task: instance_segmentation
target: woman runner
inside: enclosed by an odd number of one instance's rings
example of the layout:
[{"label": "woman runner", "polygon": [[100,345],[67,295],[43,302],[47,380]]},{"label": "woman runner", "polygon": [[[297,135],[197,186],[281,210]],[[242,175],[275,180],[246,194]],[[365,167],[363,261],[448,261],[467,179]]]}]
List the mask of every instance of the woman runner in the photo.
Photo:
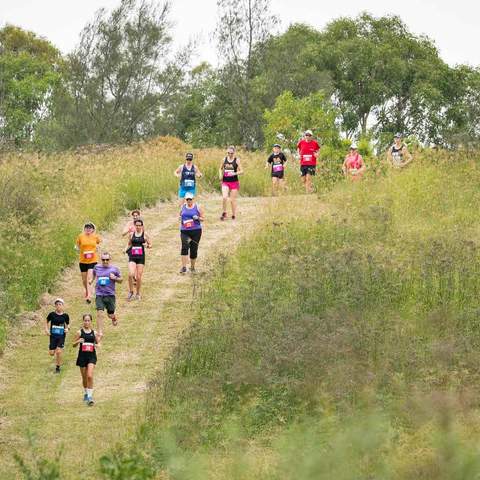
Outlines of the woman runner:
[{"label": "woman runner", "polygon": [[77,332],[73,343],[73,347],[79,345],[79,349],[76,364],[80,369],[84,391],[84,395],[83,400],[90,406],[94,405],[93,396],[93,375],[95,366],[97,362],[96,347],[101,346],[97,340],[96,332],[92,328],[92,316],[89,314],[83,314],[83,327]]},{"label": "woman runner", "polygon": [[98,262],[97,253],[97,246],[101,243],[101,238],[95,233],[96,227],[91,221],[84,224],[84,231],[77,238],[75,247],[79,253],[79,266],[81,274],[82,282],[84,289],[84,297],[87,303],[91,304],[91,289],[90,287],[93,276],[93,269]]},{"label": "woman runner", "polygon": [[196,184],[197,178],[202,177],[202,174],[197,166],[193,164],[193,159],[194,157],[192,153],[187,153],[186,156],[185,163],[181,165],[175,170],[174,175],[180,179],[180,184],[178,194],[180,202],[180,206],[183,205],[183,200],[187,192],[191,192],[196,196]]},{"label": "woman runner", "polygon": [[180,273],[184,275],[187,271],[188,255],[190,255],[190,271],[195,273],[195,265],[198,252],[198,248],[202,232],[202,225],[201,223],[205,217],[203,208],[199,205],[195,204],[193,200],[194,198],[193,193],[187,192],[185,196],[185,202],[180,212],[180,224],[181,241],[182,245],[181,250],[181,259],[182,265]]},{"label": "woman runner", "polygon": [[122,236],[127,236],[125,235],[132,234],[135,230],[135,226],[134,224],[136,219],[141,217],[141,214],[140,210],[136,209],[131,212],[131,216],[132,218],[125,226],[122,232]]},{"label": "woman runner", "polygon": [[[135,231],[130,236],[128,245],[126,251],[129,257],[128,268],[129,273],[128,277],[129,291],[127,299],[129,301],[133,299],[139,300],[141,298],[140,291],[142,283],[142,279],[145,263],[145,248],[151,248],[151,242],[149,236],[144,230],[143,221],[140,217],[135,220]],[[136,295],[134,292],[134,287],[136,290]]]},{"label": "woman runner", "polygon": [[346,178],[352,181],[356,181],[361,180],[366,169],[362,156],[359,154],[357,145],[352,142],[349,152],[345,158],[342,168],[342,170]]},{"label": "woman runner", "polygon": [[275,195],[279,187],[283,189],[285,180],[284,181],[284,176],[285,166],[287,159],[283,152],[281,151],[281,147],[278,143],[273,146],[273,153],[267,158],[266,169],[271,165],[272,191]]},{"label": "woman runner", "polygon": [[222,215],[220,218],[223,222],[227,217],[227,203],[230,198],[232,213],[232,220],[236,219],[237,203],[237,197],[239,189],[239,181],[238,176],[244,173],[239,158],[235,157],[235,147],[231,146],[227,150],[227,155],[224,159],[220,167],[219,172],[220,179],[222,180],[222,202],[223,210]]}]

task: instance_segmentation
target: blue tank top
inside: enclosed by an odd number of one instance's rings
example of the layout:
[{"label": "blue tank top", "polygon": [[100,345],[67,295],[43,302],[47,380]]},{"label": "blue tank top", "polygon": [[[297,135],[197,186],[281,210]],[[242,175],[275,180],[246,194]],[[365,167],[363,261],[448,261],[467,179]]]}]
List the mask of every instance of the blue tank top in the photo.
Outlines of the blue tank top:
[{"label": "blue tank top", "polygon": [[192,208],[188,209],[186,205],[183,205],[181,211],[181,225],[180,229],[188,231],[193,230],[198,230],[202,228],[200,220],[194,220],[192,216],[200,216],[200,213],[196,204],[194,204]]},{"label": "blue tank top", "polygon": [[181,178],[180,185],[183,189],[188,190],[194,190],[195,188],[196,176],[195,172],[195,168],[192,163],[192,168],[189,170],[184,164],[183,166],[181,174]]}]

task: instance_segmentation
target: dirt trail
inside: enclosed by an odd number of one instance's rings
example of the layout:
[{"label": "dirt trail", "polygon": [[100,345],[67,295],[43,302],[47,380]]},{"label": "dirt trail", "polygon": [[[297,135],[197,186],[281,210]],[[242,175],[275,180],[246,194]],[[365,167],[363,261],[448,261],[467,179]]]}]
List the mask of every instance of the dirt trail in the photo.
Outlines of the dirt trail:
[{"label": "dirt trail", "polygon": [[[102,249],[108,249],[112,254],[112,264],[120,266],[125,282],[118,287],[117,297],[120,325],[116,329],[107,323],[95,375],[95,407],[84,406],[79,372],[75,364],[77,350],[70,347],[73,334],[80,326],[82,313],[94,311],[81,300],[80,278],[77,265],[65,271],[54,294],[66,299],[66,309],[73,325],[65,346],[65,364],[60,375],[55,375],[53,361],[47,354],[48,338],[43,332],[43,320],[52,307],[46,307],[38,312],[41,322],[20,330],[21,336],[16,346],[9,347],[0,361],[0,478],[15,478],[13,452],[18,451],[28,458],[30,450],[27,439],[28,431],[32,434],[38,453],[50,459],[62,448],[62,478],[75,478],[92,472],[98,465],[98,458],[136,429],[136,416],[140,414],[147,382],[161,368],[176,344],[181,333],[189,324],[193,287],[202,282],[203,274],[179,276],[179,239],[176,203],[163,203],[144,212],[145,224],[155,246],[148,254],[144,277],[143,297],[141,301],[126,302],[126,257],[122,254],[126,241],[120,235],[125,219],[103,237]],[[227,245],[230,249],[260,223],[270,200],[258,198],[240,198],[240,214],[236,222],[219,220],[220,198],[211,196],[198,200],[206,209],[207,220],[200,246],[198,267],[199,271],[207,271],[210,260]]]}]

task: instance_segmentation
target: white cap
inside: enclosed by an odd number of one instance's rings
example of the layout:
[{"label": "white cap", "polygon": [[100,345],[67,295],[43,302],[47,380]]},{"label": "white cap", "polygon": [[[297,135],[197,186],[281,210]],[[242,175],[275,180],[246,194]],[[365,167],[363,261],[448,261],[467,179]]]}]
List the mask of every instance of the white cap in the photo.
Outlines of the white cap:
[{"label": "white cap", "polygon": [[304,134],[305,135],[312,135],[313,137],[313,132],[310,130],[306,130]]},{"label": "white cap", "polygon": [[63,299],[61,298],[56,298],[54,302],[54,305],[58,303],[62,303],[63,304],[65,303]]},{"label": "white cap", "polygon": [[356,143],[354,142],[350,145],[350,149],[358,149],[358,147]]},{"label": "white cap", "polygon": [[186,192],[185,195],[185,199],[192,199],[194,198],[194,194],[191,192]]}]

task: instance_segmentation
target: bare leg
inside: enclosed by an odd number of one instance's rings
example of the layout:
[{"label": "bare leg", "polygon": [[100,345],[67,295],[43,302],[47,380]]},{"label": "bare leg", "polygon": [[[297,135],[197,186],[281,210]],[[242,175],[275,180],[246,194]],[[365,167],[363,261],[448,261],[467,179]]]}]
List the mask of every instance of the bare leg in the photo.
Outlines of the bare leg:
[{"label": "bare leg", "polygon": [[195,268],[196,259],[190,259],[190,267],[193,271]]},{"label": "bare leg", "polygon": [[188,255],[182,255],[181,257],[182,267],[185,267],[186,269],[188,262]]},{"label": "bare leg", "polygon": [[103,318],[104,312],[101,310],[97,310],[97,320],[98,334],[100,338],[103,336],[104,319]]},{"label": "bare leg", "polygon": [[59,348],[57,348],[55,352],[56,361],[56,365],[61,367],[62,363],[63,349]]},{"label": "bare leg", "polygon": [[237,200],[238,190],[231,190],[230,193],[230,197],[232,212],[232,216],[236,216],[237,208]]},{"label": "bare leg", "polygon": [[89,294],[88,277],[88,272],[81,272],[82,283],[84,290],[84,294],[85,298],[89,298]]},{"label": "bare leg", "polygon": [[90,299],[92,295],[91,291],[92,289],[92,285],[91,287],[90,282],[92,282],[93,278],[93,269],[89,269],[87,272],[87,281],[88,279],[87,286],[87,294],[88,294],[87,298]]},{"label": "bare leg", "polygon": [[86,388],[92,389],[94,384],[93,375],[95,364],[89,363],[85,369],[86,384]]},{"label": "bare leg", "polygon": [[80,370],[82,378],[82,384],[84,388],[88,388],[87,385],[87,367],[80,367]]},{"label": "bare leg", "polygon": [[136,277],[136,264],[133,262],[129,262],[128,265],[128,278],[129,292],[132,293],[134,292],[134,280]]},{"label": "bare leg", "polygon": [[140,295],[140,291],[142,282],[143,273],[144,269],[144,265],[140,264],[137,264],[136,267],[136,280],[137,278],[136,285],[136,294],[139,295]]},{"label": "bare leg", "polygon": [[222,212],[226,213],[227,211],[227,207],[228,203],[229,195],[230,190],[228,186],[222,186],[222,208],[223,208]]}]

